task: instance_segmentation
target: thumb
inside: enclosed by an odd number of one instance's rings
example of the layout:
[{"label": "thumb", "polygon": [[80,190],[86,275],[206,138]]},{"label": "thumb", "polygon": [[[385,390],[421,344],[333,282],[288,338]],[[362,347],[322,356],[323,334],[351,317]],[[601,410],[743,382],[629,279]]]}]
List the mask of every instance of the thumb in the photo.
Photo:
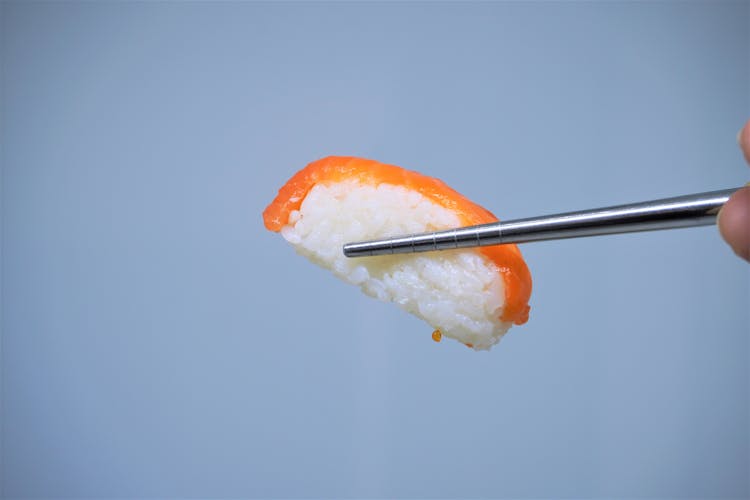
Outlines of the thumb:
[{"label": "thumb", "polygon": [[725,204],[720,211],[718,215],[718,225],[721,236],[723,237],[738,256],[750,262],[750,186],[746,186],[735,192]]}]

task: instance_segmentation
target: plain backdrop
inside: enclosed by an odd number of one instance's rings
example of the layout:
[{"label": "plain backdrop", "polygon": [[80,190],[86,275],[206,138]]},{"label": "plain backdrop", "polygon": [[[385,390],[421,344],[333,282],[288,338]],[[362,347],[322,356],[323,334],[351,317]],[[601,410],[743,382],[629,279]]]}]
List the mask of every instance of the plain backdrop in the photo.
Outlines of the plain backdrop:
[{"label": "plain backdrop", "polygon": [[2,496],[9,497],[436,497],[750,497],[750,266],[735,257],[712,227],[533,244],[521,247],[534,276],[531,319],[490,352],[476,353],[453,341],[432,342],[431,327],[391,305],[372,300],[294,253],[281,237],[263,229],[261,212],[292,173],[321,156],[341,154],[373,158],[434,175],[506,219],[739,186],[750,178],[734,137],[750,113],[750,4],[745,1],[685,2],[248,3],[10,2],[1,3],[2,305]]}]

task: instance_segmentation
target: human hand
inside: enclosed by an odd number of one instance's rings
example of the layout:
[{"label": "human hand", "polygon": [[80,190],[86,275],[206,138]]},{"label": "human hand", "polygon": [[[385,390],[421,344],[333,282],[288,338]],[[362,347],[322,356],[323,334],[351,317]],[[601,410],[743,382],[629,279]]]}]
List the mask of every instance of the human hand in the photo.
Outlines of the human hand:
[{"label": "human hand", "polygon": [[[734,193],[721,209],[718,218],[718,225],[721,235],[739,257],[750,262],[750,183]],[[748,121],[738,135],[738,142],[747,162],[750,163],[750,121]]]}]

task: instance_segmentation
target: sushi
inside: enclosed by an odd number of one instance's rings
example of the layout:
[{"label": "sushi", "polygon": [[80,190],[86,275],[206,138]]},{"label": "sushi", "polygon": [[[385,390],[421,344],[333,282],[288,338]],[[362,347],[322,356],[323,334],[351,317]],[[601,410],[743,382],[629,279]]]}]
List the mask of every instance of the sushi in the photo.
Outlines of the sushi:
[{"label": "sushi", "polygon": [[263,213],[265,228],[280,234],[299,253],[375,298],[393,303],[424,320],[434,328],[432,339],[452,338],[476,350],[487,350],[497,343],[513,324],[520,325],[528,320],[532,284],[529,270],[518,248],[513,244],[488,247],[349,259],[341,252],[344,243],[493,222],[498,220],[492,213],[472,202],[437,179],[393,165],[356,157],[331,156],[312,162],[289,179]]}]

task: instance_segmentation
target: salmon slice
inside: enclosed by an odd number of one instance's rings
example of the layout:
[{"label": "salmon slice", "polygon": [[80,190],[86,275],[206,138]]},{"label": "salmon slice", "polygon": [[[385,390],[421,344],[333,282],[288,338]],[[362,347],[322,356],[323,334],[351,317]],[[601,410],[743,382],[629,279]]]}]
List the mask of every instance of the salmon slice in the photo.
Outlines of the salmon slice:
[{"label": "salmon slice", "polygon": [[[356,157],[330,156],[311,163],[291,177],[263,213],[264,226],[270,231],[279,232],[290,222],[290,215],[299,210],[308,193],[317,185],[349,181],[372,186],[389,185],[398,186],[416,192],[440,206],[453,212],[463,226],[491,223],[498,220],[491,212],[471,201],[445,184],[441,180],[396,166]],[[531,275],[519,249],[513,244],[477,248],[473,250],[482,254],[496,266],[504,284],[504,304],[500,320],[518,325],[524,324],[529,318],[529,303],[532,287]],[[410,216],[405,212],[404,217]]]}]

